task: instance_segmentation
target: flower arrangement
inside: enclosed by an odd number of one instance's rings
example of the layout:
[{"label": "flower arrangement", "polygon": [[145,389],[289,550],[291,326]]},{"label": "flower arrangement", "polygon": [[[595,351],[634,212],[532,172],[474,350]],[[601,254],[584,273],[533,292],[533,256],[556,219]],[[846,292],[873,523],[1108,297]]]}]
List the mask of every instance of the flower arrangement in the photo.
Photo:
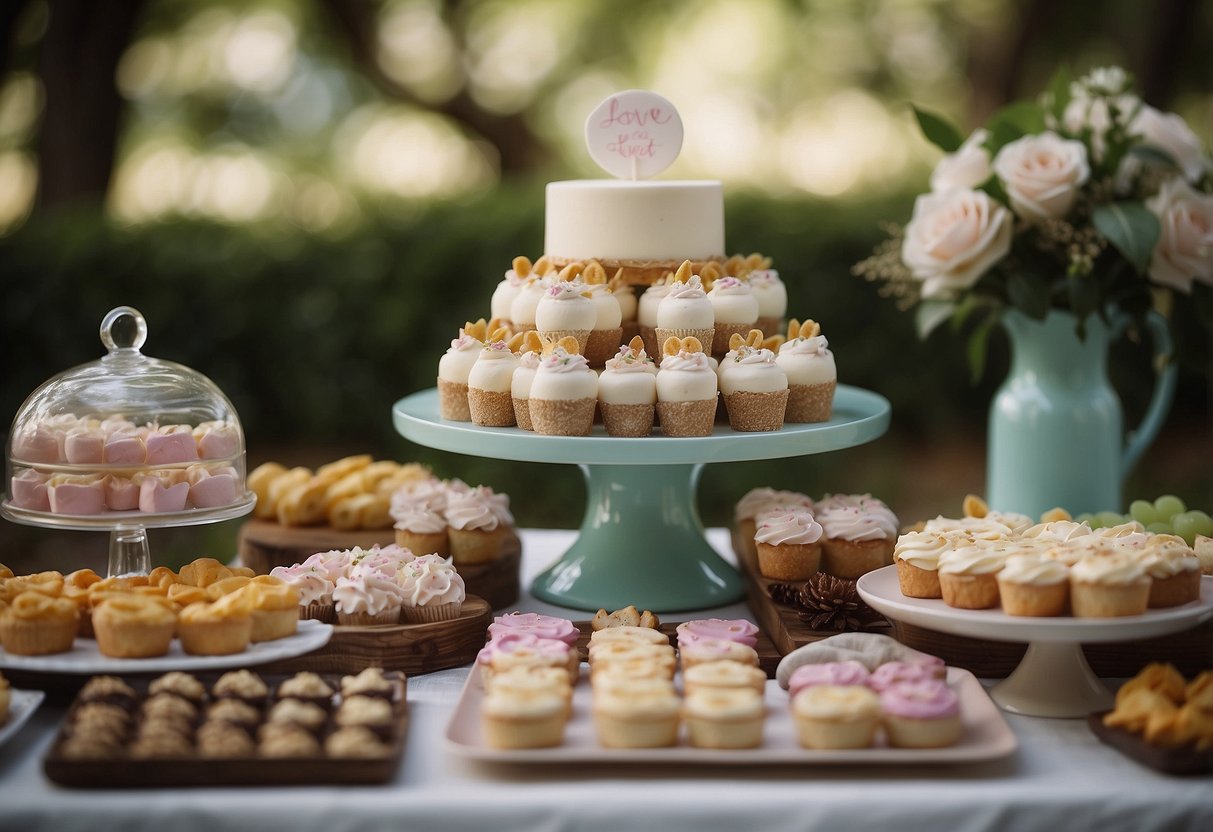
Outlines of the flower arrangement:
[{"label": "flower arrangement", "polygon": [[894,296],[905,309],[916,305],[916,323],[921,338],[949,319],[956,328],[974,322],[969,351],[975,377],[981,373],[988,333],[1008,307],[1040,320],[1053,308],[1073,312],[1080,337],[1089,315],[1126,314],[1139,323],[1151,307],[1170,308],[1176,291],[1188,297],[1200,317],[1213,321],[1213,163],[1181,116],[1156,111],[1131,92],[1132,79],[1122,68],[1100,68],[1074,82],[1065,70],[1058,73],[1039,100],[1012,103],[966,139],[940,115],[914,109],[924,136],[946,152],[930,176],[931,191],[917,197],[910,221],[903,227],[890,225],[890,237],[853,269],[856,274],[882,283],[882,294]]}]

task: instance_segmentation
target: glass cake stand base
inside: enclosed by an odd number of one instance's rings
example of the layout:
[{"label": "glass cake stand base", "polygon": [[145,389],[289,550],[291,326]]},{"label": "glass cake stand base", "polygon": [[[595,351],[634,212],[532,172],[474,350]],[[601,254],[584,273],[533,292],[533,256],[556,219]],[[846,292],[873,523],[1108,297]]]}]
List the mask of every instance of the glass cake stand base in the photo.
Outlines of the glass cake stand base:
[{"label": "glass cake stand base", "polygon": [[516,428],[492,428],[441,419],[436,389],[423,390],[398,401],[393,408],[393,423],[402,436],[427,447],[490,458],[579,465],[585,476],[588,501],[576,543],[534,581],[532,593],[548,603],[584,610],[615,609],[631,604],[658,612],[699,610],[735,602],[744,596],[741,575],[707,543],[696,505],[698,481],[704,464],[804,456],[863,444],[881,436],[889,425],[890,405],[883,396],[841,384],[836,391],[832,419],[823,423],[786,425],[779,432],[736,433],[725,424],[717,425],[709,437],[666,438],[658,432],[639,438],[609,437],[599,425],[586,437],[543,436]]}]

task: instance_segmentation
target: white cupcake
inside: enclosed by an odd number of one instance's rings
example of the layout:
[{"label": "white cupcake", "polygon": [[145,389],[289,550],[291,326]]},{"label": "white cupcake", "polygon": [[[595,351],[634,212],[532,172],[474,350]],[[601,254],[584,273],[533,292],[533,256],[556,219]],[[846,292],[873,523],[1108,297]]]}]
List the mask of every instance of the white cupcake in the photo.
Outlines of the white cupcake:
[{"label": "white cupcake", "polygon": [[579,353],[576,340],[566,336],[551,353],[540,361],[530,390],[529,407],[533,428],[539,434],[577,436],[590,434],[597,399],[598,377]]},{"label": "white cupcake", "polygon": [[607,362],[598,382],[598,398],[604,424],[609,435],[638,437],[648,435],[653,427],[656,399],[656,366],[646,353],[641,336],[634,336],[630,344],[619,348],[618,354]]},{"label": "white cupcake", "polygon": [[641,295],[637,303],[636,318],[638,333],[643,339],[646,352],[651,356],[661,356],[662,343],[657,340],[655,331],[657,320],[657,311],[662,300],[666,297],[670,288],[668,280],[663,279],[647,287]]},{"label": "white cupcake", "polygon": [[788,378],[777,362],[773,352],[760,346],[748,346],[741,342],[742,335],[733,334],[730,357],[720,363],[719,385],[726,406],[731,427],[737,431],[773,431],[782,428],[788,400]]},{"label": "white cupcake", "polygon": [[837,380],[835,361],[824,336],[820,334],[820,328],[814,321],[808,320],[801,326],[794,318],[789,324],[788,339],[780,347],[777,362],[787,375],[789,390],[786,419],[789,423],[806,423],[827,421],[831,415]]},{"label": "white cupcake", "polygon": [[438,367],[437,385],[441,418],[455,421],[471,421],[470,409],[468,401],[468,377],[484,346],[485,324],[483,319],[474,324],[470,322],[460,329],[458,337],[451,342],[451,346],[441,358]]},{"label": "white cupcake", "polygon": [[516,350],[522,343],[523,337],[519,336],[506,340],[509,330],[502,328],[491,335],[469,372],[468,379],[468,399],[471,421],[478,425],[494,427],[512,426],[516,423],[512,394],[512,381],[514,373],[521,360]]},{"label": "white cupcake", "polygon": [[758,303],[749,284],[739,278],[728,276],[713,281],[708,297],[712,304],[714,316],[714,337],[711,352],[717,355],[723,354],[730,349],[730,340],[732,335],[736,334],[744,336],[756,325],[759,310]]},{"label": "white cupcake", "polygon": [[578,279],[574,266],[569,266],[562,271],[559,279],[550,285],[537,304],[535,315],[535,329],[545,338],[554,341],[571,336],[577,340],[579,352],[584,355],[590,334],[597,320],[598,313],[585,283]]},{"label": "white cupcake", "polygon": [[672,337],[683,339],[692,337],[697,339],[704,348],[705,353],[709,351],[715,335],[713,306],[704,290],[700,276],[691,274],[691,263],[685,260],[676,273],[667,293],[658,306],[655,333],[657,341],[663,345]]},{"label": "white cupcake", "polygon": [[657,396],[657,410],[663,433],[668,436],[705,436],[711,434],[715,417],[718,388],[717,375],[708,358],[702,351],[702,343],[694,337],[680,339],[671,336],[663,344],[664,357],[656,378]]},{"label": "white cupcake", "polygon": [[587,266],[582,276],[594,307],[596,315],[584,352],[587,361],[594,367],[600,367],[616,353],[622,341],[622,311],[618,299],[608,284],[605,271],[599,263],[591,261]]}]

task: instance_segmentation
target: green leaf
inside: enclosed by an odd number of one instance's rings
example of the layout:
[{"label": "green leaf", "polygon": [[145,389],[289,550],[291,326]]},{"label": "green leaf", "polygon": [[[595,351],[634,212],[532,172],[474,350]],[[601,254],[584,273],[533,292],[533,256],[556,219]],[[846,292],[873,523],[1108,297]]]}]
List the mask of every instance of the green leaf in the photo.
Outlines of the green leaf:
[{"label": "green leaf", "polygon": [[911,105],[919,126],[925,138],[947,153],[955,152],[963,142],[963,138],[958,128],[938,114]]},{"label": "green leaf", "polygon": [[970,370],[970,378],[971,384],[977,384],[984,372],[988,347],[989,336],[995,322],[995,318],[989,318],[976,328],[970,336],[967,347],[967,357]]},{"label": "green leaf", "polygon": [[1135,157],[1145,162],[1178,171],[1179,166],[1174,157],[1166,151],[1156,146],[1145,144],[1133,145],[1128,151],[1127,155]]},{"label": "green leaf", "polygon": [[1001,182],[996,175],[992,175],[984,182],[978,186],[977,190],[983,191],[993,199],[1005,206],[1009,207],[1010,203],[1009,198]]},{"label": "green leaf", "polygon": [[1098,231],[1120,252],[1139,274],[1145,274],[1161,230],[1158,218],[1139,202],[1122,201],[1104,204],[1095,208],[1092,215],[1093,222]]},{"label": "green leaf", "polygon": [[1002,122],[1012,125],[1020,130],[1020,135],[1039,133],[1045,130],[1045,115],[1040,105],[1032,101],[1025,100],[1011,103],[1001,109],[990,119],[990,123],[995,124]]},{"label": "green leaf", "polygon": [[1045,96],[1047,103],[1048,111],[1060,125],[1065,111],[1071,99],[1070,88],[1073,79],[1072,74],[1067,66],[1063,65],[1056,71],[1046,87]]},{"label": "green leaf", "polygon": [[951,317],[956,307],[955,301],[925,300],[919,303],[915,311],[915,324],[917,333],[920,340],[926,340],[930,333]]},{"label": "green leaf", "polygon": [[984,145],[993,159],[1001,148],[1025,135],[1025,131],[1013,122],[1003,119],[995,119],[986,126],[989,136]]},{"label": "green leaf", "polygon": [[1071,310],[1080,323],[1084,320],[1099,308],[1099,286],[1093,276],[1084,276],[1072,275],[1067,278],[1067,291]]},{"label": "green leaf", "polygon": [[951,328],[954,333],[958,333],[961,329],[966,321],[982,304],[975,294],[970,293],[965,295],[956,307],[951,320]]},{"label": "green leaf", "polygon": [[1030,272],[1016,271],[1009,276],[1007,287],[1009,300],[1015,307],[1032,319],[1043,320],[1050,309],[1050,291],[1047,281],[1038,275]]}]

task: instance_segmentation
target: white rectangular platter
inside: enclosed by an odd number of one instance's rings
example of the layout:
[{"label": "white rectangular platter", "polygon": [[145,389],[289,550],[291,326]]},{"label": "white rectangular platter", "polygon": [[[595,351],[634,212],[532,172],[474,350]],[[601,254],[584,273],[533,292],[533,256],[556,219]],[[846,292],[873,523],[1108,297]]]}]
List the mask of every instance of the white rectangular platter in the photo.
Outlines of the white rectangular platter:
[{"label": "white rectangular platter", "polygon": [[686,765],[776,764],[780,765],[949,764],[996,760],[1014,753],[1018,743],[1001,713],[974,676],[963,668],[948,668],[948,681],[959,693],[964,731],[960,742],[950,747],[934,749],[905,749],[888,747],[881,736],[871,748],[851,750],[808,750],[798,745],[787,693],[773,680],[768,680],[765,695],[767,709],[763,745],[755,749],[727,750],[693,748],[687,742],[684,728],[677,746],[654,749],[608,749],[598,745],[590,712],[591,694],[586,666],[574,691],[573,712],[567,726],[564,745],[552,748],[517,750],[500,750],[487,746],[482,733],[480,711],[484,693],[478,666],[473,667],[444,735],[448,750],[460,756],[483,761],[540,764],[585,763],[617,763],[627,765],[650,763],[675,763]]}]

